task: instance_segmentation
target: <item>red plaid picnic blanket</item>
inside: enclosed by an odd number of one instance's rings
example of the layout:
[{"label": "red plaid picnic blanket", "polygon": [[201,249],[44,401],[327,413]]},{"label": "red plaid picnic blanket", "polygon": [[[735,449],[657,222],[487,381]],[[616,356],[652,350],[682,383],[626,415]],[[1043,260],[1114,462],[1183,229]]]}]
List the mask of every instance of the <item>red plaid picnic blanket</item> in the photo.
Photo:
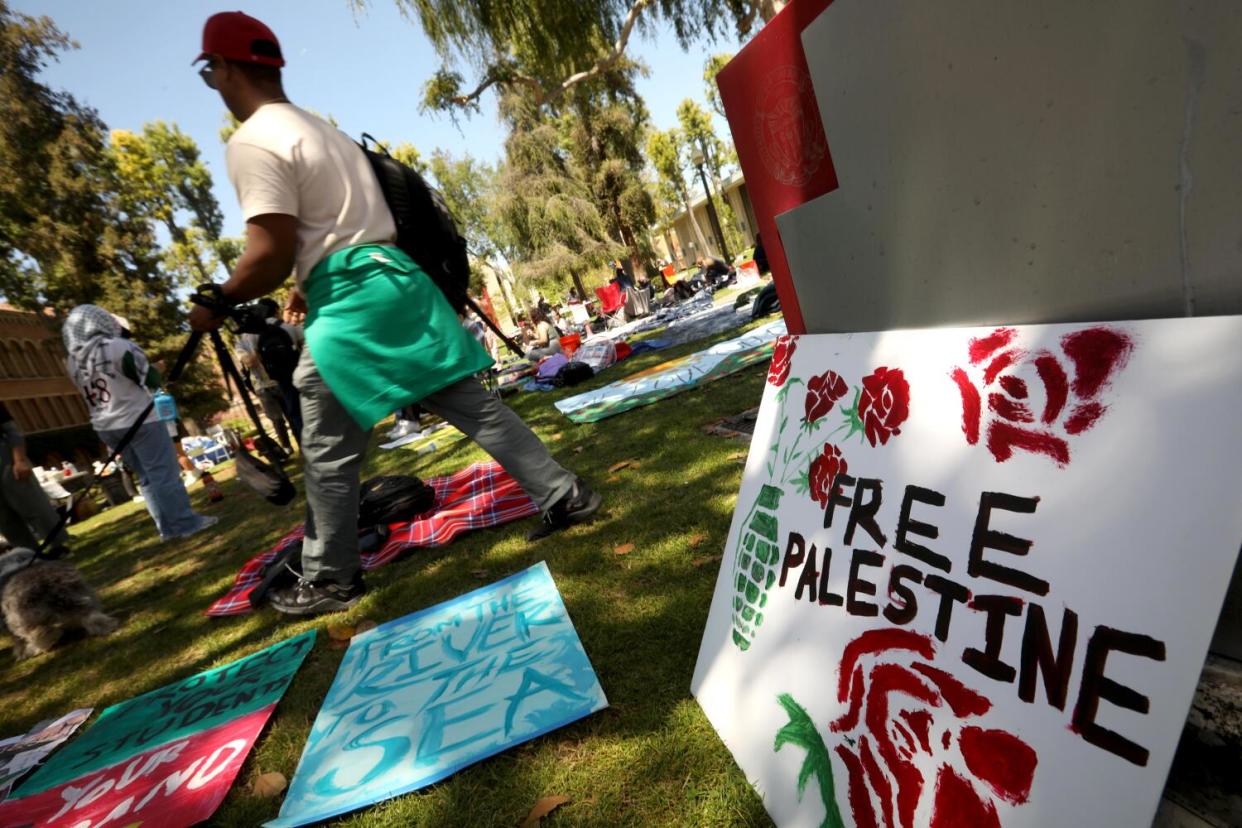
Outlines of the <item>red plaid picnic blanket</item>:
[{"label": "red plaid picnic blanket", "polygon": [[[371,570],[391,561],[410,548],[445,546],[465,531],[505,524],[537,513],[539,509],[512,477],[495,462],[473,464],[451,476],[432,478],[424,481],[435,490],[436,506],[434,510],[407,524],[398,524],[391,528],[388,542],[378,551],[361,555],[363,570]],[[290,545],[302,540],[304,527],[298,526],[282,539],[274,548],[251,559],[241,569],[230,591],[211,605],[204,614],[217,617],[245,614],[252,610],[248,595],[260,581],[263,567]]]}]

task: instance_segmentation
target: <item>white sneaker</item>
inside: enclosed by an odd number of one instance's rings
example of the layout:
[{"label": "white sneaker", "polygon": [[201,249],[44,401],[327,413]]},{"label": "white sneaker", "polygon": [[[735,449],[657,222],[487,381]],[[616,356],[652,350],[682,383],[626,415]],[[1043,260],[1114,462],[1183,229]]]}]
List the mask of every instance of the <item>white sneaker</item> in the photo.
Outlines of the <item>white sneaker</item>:
[{"label": "white sneaker", "polygon": [[216,525],[219,521],[219,517],[213,516],[200,516],[200,521],[198,526],[192,530],[173,536],[178,539],[184,539],[190,537]]}]

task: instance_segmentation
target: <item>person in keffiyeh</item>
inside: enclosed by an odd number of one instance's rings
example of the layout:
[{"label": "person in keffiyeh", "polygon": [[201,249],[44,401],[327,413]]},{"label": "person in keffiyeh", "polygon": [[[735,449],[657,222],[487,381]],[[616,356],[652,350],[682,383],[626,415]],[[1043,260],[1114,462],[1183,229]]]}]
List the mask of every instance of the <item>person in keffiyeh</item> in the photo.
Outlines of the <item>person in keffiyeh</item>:
[{"label": "person in keffiyeh", "polygon": [[137,473],[144,501],[163,540],[190,536],[215,524],[219,519],[194,513],[182,481],[176,455],[164,426],[149,409],[153,391],[160,387],[161,377],[138,346],[124,336],[121,324],[105,309],[92,305],[80,305],[70,312],[63,329],[69,374],[87,404],[94,430],[111,450],[115,449],[134,422],[145,415],[144,422],[122,454],[127,465]]}]

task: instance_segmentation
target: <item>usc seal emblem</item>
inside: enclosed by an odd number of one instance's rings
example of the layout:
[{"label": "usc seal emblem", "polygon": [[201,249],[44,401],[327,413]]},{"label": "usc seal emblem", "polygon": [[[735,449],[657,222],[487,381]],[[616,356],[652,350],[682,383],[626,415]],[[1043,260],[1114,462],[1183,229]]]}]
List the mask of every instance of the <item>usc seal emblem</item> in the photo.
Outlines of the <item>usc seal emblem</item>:
[{"label": "usc seal emblem", "polygon": [[762,84],[754,108],[756,138],[763,163],[773,178],[786,185],[797,186],[804,184],[814,176],[827,154],[827,140],[817,113],[811,80],[805,71],[796,66],[788,64],[773,68]]}]

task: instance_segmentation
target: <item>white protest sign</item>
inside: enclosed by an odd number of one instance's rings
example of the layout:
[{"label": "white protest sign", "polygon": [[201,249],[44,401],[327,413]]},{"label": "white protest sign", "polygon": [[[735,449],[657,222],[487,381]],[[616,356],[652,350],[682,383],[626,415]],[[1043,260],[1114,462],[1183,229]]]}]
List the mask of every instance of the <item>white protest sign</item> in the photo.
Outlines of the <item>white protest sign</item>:
[{"label": "white protest sign", "polygon": [[781,826],[1134,826],[1151,824],[1242,538],[1242,316],[1154,321],[784,337],[777,345],[692,685],[694,695]]}]

